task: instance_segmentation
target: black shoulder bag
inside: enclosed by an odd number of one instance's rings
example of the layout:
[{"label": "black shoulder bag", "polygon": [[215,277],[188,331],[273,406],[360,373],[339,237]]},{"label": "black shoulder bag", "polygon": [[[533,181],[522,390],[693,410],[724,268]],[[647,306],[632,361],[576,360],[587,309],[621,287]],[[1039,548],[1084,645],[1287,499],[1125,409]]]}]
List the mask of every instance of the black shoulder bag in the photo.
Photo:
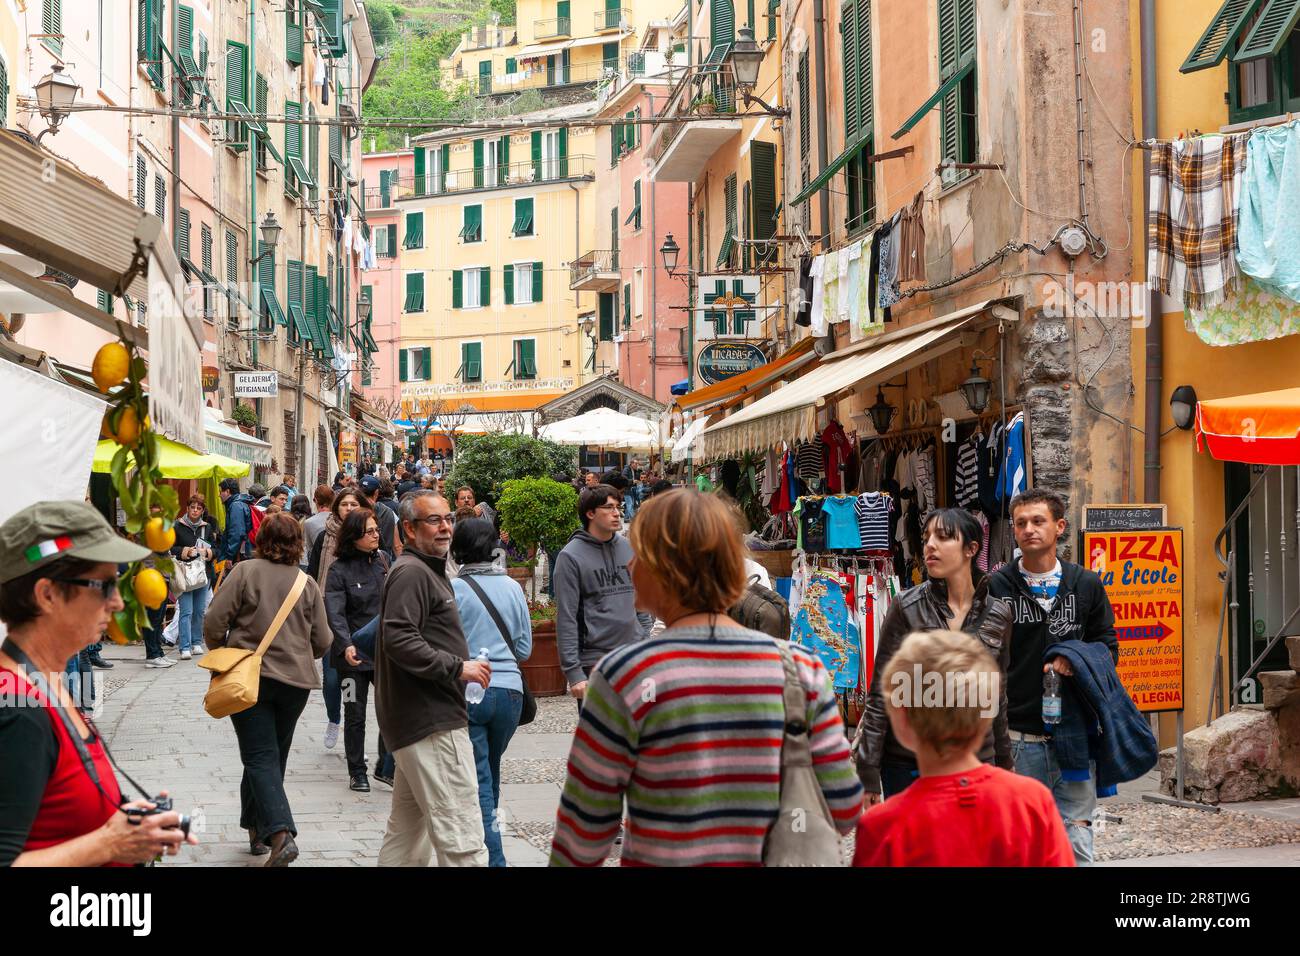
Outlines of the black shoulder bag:
[{"label": "black shoulder bag", "polygon": [[494,605],[477,582],[473,581],[473,575],[463,574],[459,578],[474,591],[495,623],[520,668],[520,673],[523,690],[523,700],[519,722],[521,726],[530,723],[535,719],[537,711],[536,701],[529,687],[513,641],[503,619]]}]

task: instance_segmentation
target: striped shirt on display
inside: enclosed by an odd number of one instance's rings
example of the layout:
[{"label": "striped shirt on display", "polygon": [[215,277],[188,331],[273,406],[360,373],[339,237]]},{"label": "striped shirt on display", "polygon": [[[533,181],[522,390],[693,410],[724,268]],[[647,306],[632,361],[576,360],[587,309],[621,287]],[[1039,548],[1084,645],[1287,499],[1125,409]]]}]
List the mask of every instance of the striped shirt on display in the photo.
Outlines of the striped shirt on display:
[{"label": "striped shirt on display", "polygon": [[[571,749],[551,853],[551,866],[598,866],[604,861],[618,832],[626,796],[628,820],[621,861],[624,866],[760,866],[765,835],[778,815],[784,714],[784,674],[779,651],[770,637],[745,629],[721,628],[688,627],[669,629],[660,637],[616,650],[604,658],[591,673],[580,720]],[[797,646],[792,646],[800,680],[805,689],[814,769],[838,831],[851,832],[861,811],[862,789],[853,768],[836,699],[822,662]]]},{"label": "striped shirt on display", "polygon": [[863,550],[889,550],[891,546],[889,536],[889,515],[893,507],[892,499],[888,494],[875,492],[859,495],[855,506]]}]

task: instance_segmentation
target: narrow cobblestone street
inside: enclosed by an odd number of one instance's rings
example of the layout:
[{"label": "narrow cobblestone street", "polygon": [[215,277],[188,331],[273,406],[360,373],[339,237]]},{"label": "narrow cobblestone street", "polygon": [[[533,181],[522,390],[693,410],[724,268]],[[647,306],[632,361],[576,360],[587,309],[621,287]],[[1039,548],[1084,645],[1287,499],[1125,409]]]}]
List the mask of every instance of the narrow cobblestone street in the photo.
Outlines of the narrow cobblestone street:
[{"label": "narrow cobblestone street", "polygon": [[[208,673],[183,660],[168,669],[145,669],[140,648],[110,648],[105,655],[116,667],[99,673],[106,696],[99,723],[121,767],[148,788],[169,788],[179,810],[195,813],[202,843],[168,865],[261,866],[265,858],[249,856],[245,833],[239,826],[240,763],[235,738],[228,721],[214,721],[201,709]],[[1294,866],[1300,864],[1300,799],[1229,805],[1217,814],[1144,802],[1141,794],[1158,789],[1158,776],[1153,774],[1122,787],[1119,795],[1103,802],[1108,818],[1096,836],[1098,866]],[[299,830],[300,865],[376,865],[389,812],[391,789],[373,780],[369,795],[348,790],[342,739],[332,751],[324,749],[325,710],[320,692],[313,692],[295,737],[286,786]],[[510,866],[545,866],[576,713],[571,698],[540,699],[537,720],[517,732],[503,762],[503,848]],[[367,756],[372,764],[377,748],[377,728],[372,705],[367,727]]]}]

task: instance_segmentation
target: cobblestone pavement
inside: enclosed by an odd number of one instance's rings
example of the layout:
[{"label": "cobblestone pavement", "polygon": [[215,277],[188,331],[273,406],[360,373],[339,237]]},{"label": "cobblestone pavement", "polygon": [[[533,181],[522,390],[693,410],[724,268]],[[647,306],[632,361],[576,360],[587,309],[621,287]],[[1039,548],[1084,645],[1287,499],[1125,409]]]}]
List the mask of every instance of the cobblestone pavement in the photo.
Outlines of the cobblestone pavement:
[{"label": "cobblestone pavement", "polygon": [[[202,842],[167,865],[261,866],[265,858],[248,855],[246,833],[239,828],[239,784],[242,773],[235,737],[228,721],[214,721],[201,708],[209,674],[184,660],[167,669],[144,669],[142,647],[112,647],[104,653],[117,667],[97,673],[106,698],[97,720],[120,766],[147,788],[170,790],[177,808],[194,813]],[[1300,799],[1232,805],[1218,814],[1144,802],[1140,794],[1157,790],[1158,781],[1152,776],[1122,787],[1120,795],[1102,802],[1108,817],[1096,836],[1097,860],[1103,865],[1292,865],[1300,864]],[[329,752],[322,746],[326,721],[322,694],[314,691],[300,722],[289,764],[286,787],[299,831],[300,865],[376,865],[390,806],[390,789],[372,779],[372,792],[364,795],[349,791],[342,740]],[[547,859],[572,731],[576,723],[576,704],[568,697],[540,699],[537,720],[518,730],[503,761],[502,808],[503,848],[511,866],[544,866]],[[373,764],[378,734],[372,705],[367,727],[367,755]],[[852,853],[852,837],[843,844],[846,857]]]}]

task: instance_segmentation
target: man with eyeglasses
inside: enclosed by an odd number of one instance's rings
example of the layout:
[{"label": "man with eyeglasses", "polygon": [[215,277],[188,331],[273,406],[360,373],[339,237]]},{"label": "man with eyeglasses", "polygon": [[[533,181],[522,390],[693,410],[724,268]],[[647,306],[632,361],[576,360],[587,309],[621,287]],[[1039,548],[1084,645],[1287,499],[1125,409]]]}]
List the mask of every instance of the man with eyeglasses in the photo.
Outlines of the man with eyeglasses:
[{"label": "man with eyeglasses", "polygon": [[648,625],[638,618],[628,566],[633,554],[626,537],[618,534],[622,521],[622,501],[616,489],[603,483],[584,489],[578,497],[578,512],[584,528],[575,531],[555,561],[554,588],[557,611],[557,646],[570,693],[582,705],[589,671],[607,652],[647,637]]},{"label": "man with eyeglasses", "polygon": [[478,797],[477,772],[469,733],[465,693],[467,683],[490,685],[491,664],[472,659],[446,570],[454,520],[447,500],[430,490],[418,490],[402,498],[399,508],[407,545],[385,580],[375,657],[376,709],[381,733],[396,762],[392,808],[379,858],[379,866],[426,866],[435,853],[438,866],[488,866],[488,858]]}]

